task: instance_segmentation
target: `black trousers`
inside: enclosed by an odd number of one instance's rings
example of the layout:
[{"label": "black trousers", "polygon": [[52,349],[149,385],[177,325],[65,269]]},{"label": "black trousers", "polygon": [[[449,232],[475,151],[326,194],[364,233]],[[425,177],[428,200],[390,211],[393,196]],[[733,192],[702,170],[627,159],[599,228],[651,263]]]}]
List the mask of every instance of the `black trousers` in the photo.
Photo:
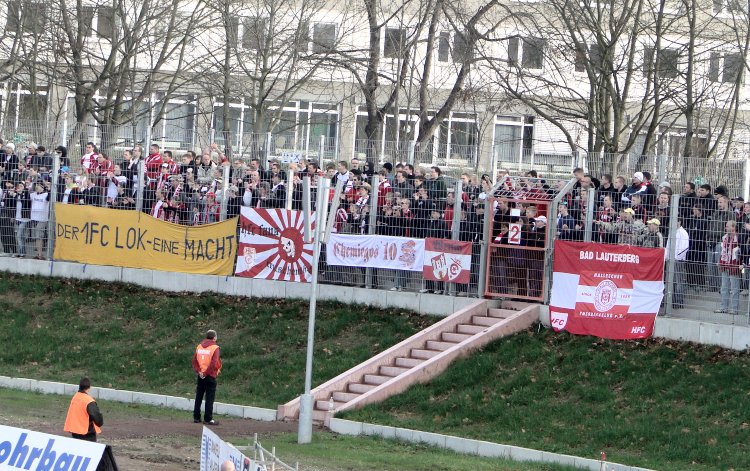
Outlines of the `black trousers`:
[{"label": "black trousers", "polygon": [[205,406],[204,421],[211,421],[213,417],[213,404],[215,399],[215,395],[217,383],[215,378],[207,376],[202,379],[198,376],[194,409],[194,420],[201,421],[201,403],[203,400],[205,394]]},{"label": "black trousers", "polygon": [[96,432],[88,432],[90,433],[84,435],[80,434],[72,433],[71,432],[72,438],[77,439],[88,441],[95,442],[97,441]]}]

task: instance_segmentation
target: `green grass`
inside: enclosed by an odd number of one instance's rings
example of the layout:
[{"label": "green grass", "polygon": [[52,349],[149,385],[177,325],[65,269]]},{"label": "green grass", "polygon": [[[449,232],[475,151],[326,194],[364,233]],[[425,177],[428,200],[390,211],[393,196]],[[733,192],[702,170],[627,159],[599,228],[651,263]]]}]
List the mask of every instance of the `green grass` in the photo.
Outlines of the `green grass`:
[{"label": "green grass", "polygon": [[429,384],[417,386],[383,403],[346,414],[349,419],[443,433],[593,458],[604,450],[611,461],[665,470],[750,469],[750,355],[711,347],[657,340],[618,342],[532,330],[490,344],[482,353],[456,363]]},{"label": "green grass", "polygon": [[[553,465],[525,463],[463,455],[429,446],[367,437],[351,437],[324,432],[315,432],[311,444],[299,445],[295,433],[269,433],[258,436],[261,444],[269,450],[274,446],[278,457],[289,465],[299,461],[301,470],[354,471],[453,471],[457,470],[486,471],[566,471],[574,468]],[[11,416],[22,423],[14,426],[32,427],[33,423],[60,422],[69,404],[69,397],[0,389],[0,421]],[[184,412],[144,405],[126,404],[99,400],[98,404],[105,415],[105,435],[107,431],[106,425],[121,420],[132,421],[142,419],[150,422],[157,421],[184,420]],[[200,444],[197,437],[172,435],[167,439],[169,443],[179,443],[189,449],[193,448],[195,457],[199,456]],[[252,444],[252,436],[228,439],[235,445],[247,446]],[[159,441],[158,437],[149,437],[148,441]],[[213,430],[221,435],[221,427]],[[119,447],[115,445],[116,455]]]},{"label": "green grass", "polygon": [[[189,295],[146,290],[131,285],[67,280],[56,278],[28,277],[0,272],[0,309],[3,314],[3,331],[11,346],[0,350],[0,375],[77,383],[82,375],[90,376],[95,386],[129,389],[188,397],[194,394],[195,382],[191,361],[194,350],[209,328],[217,329],[223,364],[216,400],[273,408],[303,393],[308,316],[307,302],[230,297],[213,294]],[[435,319],[399,310],[386,310],[332,303],[318,303],[313,383],[319,384],[354,366],[432,323]]]}]

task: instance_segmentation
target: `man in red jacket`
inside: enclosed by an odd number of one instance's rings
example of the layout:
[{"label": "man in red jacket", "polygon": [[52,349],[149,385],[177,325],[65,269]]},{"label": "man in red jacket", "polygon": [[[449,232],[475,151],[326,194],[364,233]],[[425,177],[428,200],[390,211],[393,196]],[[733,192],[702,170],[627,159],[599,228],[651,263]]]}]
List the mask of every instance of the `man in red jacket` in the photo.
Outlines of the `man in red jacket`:
[{"label": "man in red jacket", "polygon": [[201,403],[205,395],[205,404],[204,423],[210,425],[218,425],[217,421],[213,420],[212,416],[217,382],[216,380],[221,371],[220,349],[216,342],[217,338],[216,330],[208,330],[206,334],[206,338],[197,346],[192,360],[192,364],[197,376],[197,384],[194,411],[194,423],[201,423]]}]

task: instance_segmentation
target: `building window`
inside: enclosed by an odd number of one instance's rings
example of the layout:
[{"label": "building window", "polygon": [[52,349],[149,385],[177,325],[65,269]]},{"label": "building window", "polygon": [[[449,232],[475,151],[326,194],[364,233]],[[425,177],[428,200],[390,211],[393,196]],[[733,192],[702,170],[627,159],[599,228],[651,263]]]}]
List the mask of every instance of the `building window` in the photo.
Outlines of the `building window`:
[{"label": "building window", "polygon": [[595,70],[600,70],[602,67],[602,59],[599,46],[595,44],[592,44],[588,46],[588,51],[580,49],[576,50],[575,63],[574,62],[576,72],[585,72],[587,63]]},{"label": "building window", "polygon": [[336,24],[330,23],[317,23],[314,25],[313,36],[313,53],[324,53],[329,52],[334,49],[336,41]]},{"label": "building window", "polygon": [[713,12],[717,14],[722,13],[742,13],[742,5],[739,0],[713,0]]},{"label": "building window", "polygon": [[257,51],[262,50],[265,41],[266,19],[258,17],[244,17],[242,20],[242,46],[244,49]]},{"label": "building window", "polygon": [[39,3],[35,3],[13,0],[8,2],[8,6],[6,26],[6,32],[10,33],[14,33],[30,31],[43,31],[48,23],[46,13],[46,5]]},{"label": "building window", "polygon": [[469,36],[468,38],[468,33],[462,33],[458,32],[454,34],[453,49],[453,63],[462,63],[469,62],[473,57],[473,53]]},{"label": "building window", "polygon": [[741,53],[730,53],[722,54],[718,52],[712,52],[710,56],[708,77],[711,82],[732,83],[736,83],[738,80],[744,65],[743,57]]},{"label": "building window", "polygon": [[[675,49],[664,48],[659,51],[659,67],[656,71],[658,78],[676,78],[680,75],[679,64],[679,51]],[[643,73],[648,75],[654,72],[655,56],[655,51],[653,47],[645,47],[644,52]]]},{"label": "building window", "polygon": [[441,32],[438,39],[438,61],[443,62],[448,62],[450,57],[450,32]]},{"label": "building window", "polygon": [[509,64],[512,66],[518,66],[519,62],[522,69],[539,69],[543,68],[544,58],[544,52],[546,44],[546,40],[539,38],[524,38],[514,37],[509,40]]},{"label": "building window", "polygon": [[385,32],[384,55],[385,58],[398,58],[403,56],[404,48],[406,44],[406,30],[401,28],[386,28]]},{"label": "building window", "polygon": [[[114,38],[115,16],[114,10],[112,7],[104,6],[99,6],[97,9],[97,21],[96,32],[98,37],[111,40]],[[184,23],[189,25],[189,20]]]},{"label": "building window", "polygon": [[299,24],[296,34],[294,38],[295,44],[295,51],[299,53],[304,53],[308,52],[308,48],[310,40],[309,23],[307,20],[302,20]]},{"label": "building window", "polygon": [[83,36],[88,37],[92,37],[94,32],[93,23],[94,17],[97,9],[93,6],[81,6],[79,12],[79,27],[82,31]]},{"label": "building window", "polygon": [[727,83],[736,83],[740,78],[744,63],[742,54],[738,53],[732,53],[724,55],[724,64],[722,78],[722,82]]}]

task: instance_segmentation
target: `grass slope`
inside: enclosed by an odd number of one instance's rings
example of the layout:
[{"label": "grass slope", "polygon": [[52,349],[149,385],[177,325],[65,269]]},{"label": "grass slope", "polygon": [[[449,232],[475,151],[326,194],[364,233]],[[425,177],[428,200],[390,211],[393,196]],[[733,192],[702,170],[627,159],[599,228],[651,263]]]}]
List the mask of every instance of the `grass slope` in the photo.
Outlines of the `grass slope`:
[{"label": "grass slope", "polygon": [[[303,392],[308,315],[308,303],[302,302],[230,297],[212,294],[192,295],[146,290],[131,285],[21,276],[0,272],[0,310],[3,314],[4,334],[11,344],[0,350],[0,375],[77,383],[82,375],[90,375],[94,385],[192,397],[195,387],[191,361],[194,349],[209,328],[217,329],[224,363],[216,400],[274,408]],[[437,319],[397,310],[385,310],[331,303],[318,303],[313,383],[320,384],[429,325]]]},{"label": "grass slope", "polygon": [[429,384],[416,386],[384,403],[345,415],[350,419],[444,433],[594,458],[604,449],[611,461],[637,465],[663,470],[750,469],[750,355],[712,347],[656,340],[619,342],[532,330],[494,342],[481,353],[456,363]]}]

